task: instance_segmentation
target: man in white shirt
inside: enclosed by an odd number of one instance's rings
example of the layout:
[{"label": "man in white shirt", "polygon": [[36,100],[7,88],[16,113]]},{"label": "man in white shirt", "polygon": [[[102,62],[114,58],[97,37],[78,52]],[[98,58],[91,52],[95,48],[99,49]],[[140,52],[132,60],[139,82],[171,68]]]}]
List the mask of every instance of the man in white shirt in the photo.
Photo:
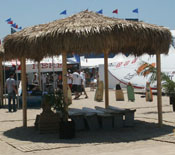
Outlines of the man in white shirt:
[{"label": "man in white shirt", "polygon": [[82,79],[82,83],[81,88],[82,86],[82,91],[84,92],[85,96],[85,98],[88,98],[88,96],[85,89],[85,84],[86,82],[84,70],[81,70],[80,75]]},{"label": "man in white shirt", "polygon": [[75,70],[75,72],[73,72],[72,77],[73,80],[72,85],[73,90],[75,93],[75,98],[73,99],[78,99],[80,96],[81,89],[80,91],[81,83],[82,81],[80,80],[82,80],[80,74],[79,75],[78,70]]}]

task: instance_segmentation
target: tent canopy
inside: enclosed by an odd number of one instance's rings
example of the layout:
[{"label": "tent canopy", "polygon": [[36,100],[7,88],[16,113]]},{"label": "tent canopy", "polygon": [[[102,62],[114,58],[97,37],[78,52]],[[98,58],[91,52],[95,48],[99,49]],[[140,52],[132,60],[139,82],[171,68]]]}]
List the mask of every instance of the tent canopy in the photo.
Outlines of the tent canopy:
[{"label": "tent canopy", "polygon": [[[40,66],[41,72],[53,72],[53,70],[56,71],[62,71],[62,56],[60,55],[58,56],[54,56],[53,58],[49,57],[45,58],[40,61]],[[26,62],[26,71],[27,73],[38,72],[38,62],[33,61],[28,59]],[[11,61],[7,61],[5,62],[5,66],[11,67],[12,66],[16,66],[17,64],[17,69],[19,73],[21,69],[21,65],[20,61],[12,60]],[[67,64],[72,65],[77,65],[80,64],[75,61],[69,58],[67,58]]]}]

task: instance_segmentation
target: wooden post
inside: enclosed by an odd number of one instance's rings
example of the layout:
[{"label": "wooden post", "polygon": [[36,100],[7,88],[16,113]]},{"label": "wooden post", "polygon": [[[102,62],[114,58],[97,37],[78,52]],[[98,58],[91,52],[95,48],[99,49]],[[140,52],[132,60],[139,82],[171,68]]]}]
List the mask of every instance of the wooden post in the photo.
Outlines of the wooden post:
[{"label": "wooden post", "polygon": [[[66,52],[62,52],[62,74],[63,86],[63,90],[64,100],[66,105],[65,106],[65,111],[68,112],[68,91],[67,86],[68,88],[67,83],[67,53]],[[68,118],[68,117],[66,114],[65,119],[66,119],[65,122]]]},{"label": "wooden post", "polygon": [[156,54],[156,59],[157,73],[157,100],[158,114],[158,121],[160,128],[162,125],[162,99],[161,84],[161,58],[159,53]]},{"label": "wooden post", "polygon": [[1,103],[0,107],[4,106],[3,105],[3,71],[2,62],[2,58],[0,58],[0,105]]},{"label": "wooden post", "polygon": [[27,95],[26,91],[27,93],[26,88],[26,58],[24,57],[22,57],[21,61],[22,69],[21,73],[22,77],[22,101],[23,115],[23,127],[27,127],[27,104],[26,95]]},{"label": "wooden post", "polygon": [[108,51],[106,51],[108,50],[104,51],[104,71],[105,75],[104,73],[105,77],[104,75],[105,81],[105,107],[106,109],[109,105],[109,97],[108,82]]},{"label": "wooden post", "polygon": [[[5,75],[6,68],[4,63],[3,70],[4,70],[3,75],[4,87],[3,85],[4,91],[5,92],[6,92],[6,88],[5,84],[6,80],[6,73]],[[5,106],[7,101],[5,97]],[[3,60],[6,60],[5,57],[6,56],[4,56]],[[4,104],[3,105],[4,107]]]},{"label": "wooden post", "polygon": [[39,89],[42,90],[41,87],[41,72],[40,61],[38,61],[38,79]]}]

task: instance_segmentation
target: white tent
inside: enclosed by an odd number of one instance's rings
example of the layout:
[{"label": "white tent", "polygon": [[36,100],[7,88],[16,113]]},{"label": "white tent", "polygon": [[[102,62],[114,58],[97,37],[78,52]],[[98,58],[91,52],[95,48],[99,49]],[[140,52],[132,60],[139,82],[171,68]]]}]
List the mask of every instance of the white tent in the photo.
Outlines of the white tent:
[{"label": "white tent", "polygon": [[[116,60],[116,62],[109,64],[108,68],[109,84],[109,88],[115,88],[115,85],[119,83],[123,86],[128,84],[128,82],[131,82],[134,87],[139,89],[143,89],[144,88],[147,81],[149,81],[149,76],[145,77],[138,75],[137,72],[138,68],[143,64],[143,61],[148,63],[151,64],[155,64],[156,66],[156,56],[142,55],[144,56],[136,57],[132,56],[126,57],[121,61]],[[169,52],[168,55],[161,55],[161,68],[162,72],[165,72],[171,79],[175,81],[175,51],[174,47],[171,47]],[[104,74],[103,76],[104,65],[100,65],[99,68],[99,74],[100,80],[103,80],[104,82]],[[156,83],[154,83],[150,86],[154,89],[156,89]]]},{"label": "white tent", "polygon": [[[62,71],[62,56],[60,55],[58,56],[53,57],[53,59],[49,57],[43,59],[40,63],[41,72],[52,72],[53,70],[54,69],[54,71]],[[27,60],[26,63],[26,72],[29,73],[38,72],[38,62],[30,61],[32,60]],[[8,61],[4,63],[6,67],[7,66],[10,67],[12,66],[16,66],[17,63],[17,72],[19,73],[21,72],[20,61],[12,60],[13,61]],[[77,62],[68,58],[67,60],[67,64],[78,64]],[[54,68],[53,67],[54,65]]]},{"label": "white tent", "polygon": [[[104,58],[86,58],[83,56],[81,56],[80,59],[80,64],[81,68],[95,68],[100,66],[98,65],[104,64]],[[116,56],[112,58],[108,58],[108,62],[111,63],[116,61],[117,58],[117,60],[121,60],[123,59],[123,55],[121,54],[119,54],[119,56],[118,54],[116,58]],[[68,60],[76,61],[77,60],[73,57]]]},{"label": "white tent", "polygon": [[[109,84],[109,88],[115,88],[115,85],[119,83],[124,87],[125,86],[130,82],[135,88],[142,89],[145,87],[147,81],[149,81],[149,76],[146,77],[140,76],[137,74],[137,70],[143,63],[143,61],[148,63],[151,64],[155,64],[156,67],[156,56],[150,56],[145,54],[139,57],[130,56],[126,57],[127,56],[116,55],[115,58],[116,61],[112,63],[109,63],[108,70]],[[173,46],[170,47],[168,55],[161,55],[161,71],[166,73],[171,79],[175,81],[175,30],[171,30],[171,31],[173,38]],[[104,68],[104,65],[99,65],[99,74],[100,80],[104,81],[104,76],[103,72]],[[156,89],[156,83],[154,83],[150,86],[154,89]]]}]

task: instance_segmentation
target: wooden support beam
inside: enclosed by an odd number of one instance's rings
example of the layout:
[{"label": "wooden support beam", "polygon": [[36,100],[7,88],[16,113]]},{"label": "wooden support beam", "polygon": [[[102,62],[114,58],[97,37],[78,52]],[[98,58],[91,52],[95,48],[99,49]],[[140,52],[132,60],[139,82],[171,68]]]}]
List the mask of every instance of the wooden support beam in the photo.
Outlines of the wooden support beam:
[{"label": "wooden support beam", "polygon": [[21,70],[22,77],[22,101],[23,115],[23,127],[27,127],[27,102],[26,98],[27,94],[26,85],[26,58],[24,57],[22,57],[21,61],[22,71]]},{"label": "wooden support beam", "polygon": [[2,58],[0,58],[0,107],[4,106],[3,105],[3,71],[2,62]]},{"label": "wooden support beam", "polygon": [[104,75],[105,81],[105,107],[106,109],[109,105],[109,97],[108,82],[108,51],[106,51],[108,50],[104,51],[104,71],[105,75],[104,73],[105,77]]},{"label": "wooden support beam", "polygon": [[[68,91],[67,87],[68,89],[67,80],[67,53],[66,52],[62,52],[62,73],[63,87],[63,92],[65,104],[65,110],[67,113],[65,114],[68,114]],[[66,119],[65,122],[68,118],[68,115],[66,115],[64,119]]]},{"label": "wooden support beam", "polygon": [[158,114],[158,122],[160,127],[161,127],[163,123],[162,120],[162,99],[161,84],[161,57],[159,53],[156,54],[156,59],[157,73],[157,100]]},{"label": "wooden support beam", "polygon": [[40,61],[38,61],[38,79],[39,89],[42,90],[41,85],[41,72]]}]

